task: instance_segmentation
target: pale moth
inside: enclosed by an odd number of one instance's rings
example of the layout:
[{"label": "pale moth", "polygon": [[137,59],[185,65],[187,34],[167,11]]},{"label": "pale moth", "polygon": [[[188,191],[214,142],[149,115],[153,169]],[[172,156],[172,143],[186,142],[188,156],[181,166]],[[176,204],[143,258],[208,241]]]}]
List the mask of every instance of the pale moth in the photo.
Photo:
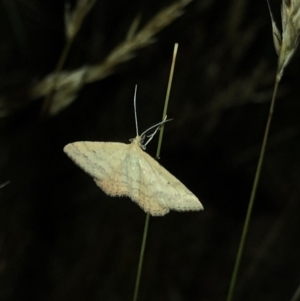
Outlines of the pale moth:
[{"label": "pale moth", "polygon": [[[155,216],[162,216],[166,214],[171,210],[182,211],[194,211],[203,210],[203,206],[196,196],[183,184],[163,167],[154,159],[143,150],[158,130],[167,120],[165,120],[151,127],[139,136],[138,132],[136,108],[136,92],[135,90],[134,102],[136,130],[137,134],[130,144],[114,142],[88,142],[84,141],[69,143],[64,148],[64,152],[81,168],[92,177],[98,186],[107,194],[111,196],[127,196],[139,205],[145,212]],[[153,134],[146,136],[147,131],[157,127]],[[146,137],[150,137],[147,142],[143,143]]]}]

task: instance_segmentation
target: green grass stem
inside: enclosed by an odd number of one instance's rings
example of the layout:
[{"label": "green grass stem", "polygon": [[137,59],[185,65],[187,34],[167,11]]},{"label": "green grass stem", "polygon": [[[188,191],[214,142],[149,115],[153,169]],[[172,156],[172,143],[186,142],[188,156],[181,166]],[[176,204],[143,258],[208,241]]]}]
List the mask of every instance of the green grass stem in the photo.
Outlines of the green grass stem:
[{"label": "green grass stem", "polygon": [[143,236],[140,254],[138,267],[135,286],[134,292],[133,301],[137,301],[138,294],[140,281],[142,268],[144,256],[144,254],[146,243],[148,230],[150,215],[151,214],[147,213],[144,227]]},{"label": "green grass stem", "polygon": [[[173,56],[172,61],[171,67],[168,84],[164,107],[162,118],[164,121],[167,115],[167,111],[169,100],[172,83],[174,73],[176,58],[178,50],[178,44],[177,42],[174,46]],[[158,145],[157,149],[156,158],[158,159],[160,158],[160,154],[162,142],[163,135],[164,129],[164,124],[163,124],[160,130],[159,138],[158,141]]]},{"label": "green grass stem", "polygon": [[242,233],[237,254],[232,276],[227,297],[227,301],[232,301],[235,287],[240,265],[241,260],[248,231],[251,215],[259,181],[263,162],[270,129],[270,127],[274,110],[275,102],[278,86],[280,81],[280,77],[276,76],[272,99],[270,107],[266,126],[259,158],[254,180],[250,198],[247,211]]},{"label": "green grass stem", "polygon": [[[147,213],[144,227],[143,236],[140,254],[138,267],[135,285],[134,293],[133,297],[133,301],[137,301],[139,289],[141,275],[145,249],[147,237],[150,215],[151,214]],[[174,71],[176,57],[178,48],[178,44],[176,43],[174,47],[173,57],[172,61],[170,74],[165,101],[162,120],[165,120],[166,114],[167,116],[167,111],[169,100],[170,93],[172,82]],[[159,140],[157,149],[156,158],[160,158],[160,153],[162,142],[164,125],[163,125],[160,130]]]}]

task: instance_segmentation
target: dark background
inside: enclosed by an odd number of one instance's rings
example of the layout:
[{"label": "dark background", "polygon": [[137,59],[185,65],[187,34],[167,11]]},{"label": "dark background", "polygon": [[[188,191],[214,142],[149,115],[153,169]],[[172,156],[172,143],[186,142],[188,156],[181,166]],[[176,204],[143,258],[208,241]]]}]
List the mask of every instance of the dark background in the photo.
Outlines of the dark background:
[{"label": "dark background", "polygon": [[[62,151],[65,144],[75,141],[117,141],[126,143],[135,136],[133,105],[134,85],[138,85],[137,105],[140,131],[161,120],[174,43],[180,43],[168,113],[174,120],[166,125],[160,162],[200,198],[205,208],[203,212],[182,213],[172,212],[161,218],[151,218],[140,290],[139,300],[225,300],[252,185],[265,126],[275,77],[277,57],[273,45],[270,19],[266,1],[214,0],[194,1],[185,9],[185,13],[156,36],[156,42],[136,52],[136,56],[116,68],[113,74],[101,81],[85,85],[74,102],[59,114],[40,121],[41,99],[28,99],[28,89],[53,71],[64,44],[64,1],[18,0],[1,0],[0,5],[1,52],[0,57],[0,183],[10,180],[10,184],[0,190],[0,300],[132,300],[145,216],[144,212],[128,198],[110,198],[96,186],[91,178],[76,166]],[[300,198],[299,178],[300,174],[299,70],[300,56],[298,50],[285,72],[278,94],[268,147],[235,294],[235,300],[290,300],[300,282]],[[85,65],[100,63],[124,39],[132,21],[139,12],[142,16],[141,27],[173,1],[106,1],[98,0],[83,24],[63,68],[70,71]],[[270,1],[279,26],[280,24],[280,1]],[[147,152],[154,156],[158,138],[149,144]]]}]

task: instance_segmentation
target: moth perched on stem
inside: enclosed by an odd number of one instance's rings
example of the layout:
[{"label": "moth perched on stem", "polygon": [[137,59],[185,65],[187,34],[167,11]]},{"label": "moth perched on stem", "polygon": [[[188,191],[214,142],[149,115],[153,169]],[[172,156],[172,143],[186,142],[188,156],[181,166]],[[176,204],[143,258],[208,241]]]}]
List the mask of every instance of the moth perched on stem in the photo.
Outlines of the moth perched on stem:
[{"label": "moth perched on stem", "polygon": [[[203,206],[195,195],[183,184],[163,167],[154,159],[144,151],[145,147],[162,125],[167,121],[166,119],[150,128],[140,135],[138,131],[136,111],[136,91],[135,89],[134,106],[135,110],[136,134],[136,138],[132,139],[131,144],[127,144],[114,142],[91,142],[85,141],[70,143],[64,147],[64,152],[80,167],[86,172],[93,177],[97,185],[106,193],[111,196],[128,196],[142,208],[145,212],[155,216],[162,216],[166,214],[171,210],[182,211],[196,211],[203,210]],[[151,135],[147,136],[146,133],[153,128],[157,128]],[[149,138],[146,142],[144,141],[147,137]]]}]

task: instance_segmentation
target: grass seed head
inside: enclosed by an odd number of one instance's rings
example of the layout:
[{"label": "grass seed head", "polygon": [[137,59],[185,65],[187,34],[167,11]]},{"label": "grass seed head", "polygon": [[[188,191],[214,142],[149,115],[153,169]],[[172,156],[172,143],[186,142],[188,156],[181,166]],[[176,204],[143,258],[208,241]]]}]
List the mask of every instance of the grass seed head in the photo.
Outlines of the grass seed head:
[{"label": "grass seed head", "polygon": [[273,34],[273,38],[275,49],[279,57],[278,59],[277,74],[279,81],[283,74],[283,71],[290,61],[294,53],[297,48],[299,40],[300,24],[300,0],[283,0],[281,9],[282,27],[282,35],[277,26],[270,8],[269,0],[268,3],[272,25]]}]

